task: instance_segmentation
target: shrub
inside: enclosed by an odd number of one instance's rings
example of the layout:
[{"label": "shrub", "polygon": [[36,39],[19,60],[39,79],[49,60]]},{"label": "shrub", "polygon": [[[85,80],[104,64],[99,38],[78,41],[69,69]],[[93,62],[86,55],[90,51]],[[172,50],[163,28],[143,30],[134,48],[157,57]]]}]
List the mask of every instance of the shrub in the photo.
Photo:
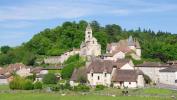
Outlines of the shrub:
[{"label": "shrub", "polygon": [[151,81],[150,77],[144,74],[144,76],[143,74],[144,80],[146,84],[150,84],[151,82]]},{"label": "shrub", "polygon": [[95,91],[96,90],[97,91],[104,90],[105,86],[101,85],[96,85]]},{"label": "shrub", "polygon": [[43,83],[46,84],[56,84],[57,83],[57,79],[54,73],[49,73],[45,75],[43,79]]},{"label": "shrub", "polygon": [[62,70],[61,75],[63,79],[69,79],[71,76],[75,68],[77,68],[85,65],[85,62],[83,58],[79,57],[78,53],[77,55],[74,55],[68,58],[68,60],[63,63],[66,65]]},{"label": "shrub", "polygon": [[60,86],[52,86],[51,89],[53,91],[59,91],[60,90]]},{"label": "shrub", "polygon": [[64,88],[70,90],[71,90],[71,86],[70,86],[69,82],[67,82],[64,84]]},{"label": "shrub", "polygon": [[82,84],[78,84],[80,85],[74,87],[74,91],[78,91],[87,92],[90,90],[90,87]]},{"label": "shrub", "polygon": [[14,90],[17,89],[22,89],[22,84],[24,83],[21,83],[25,80],[19,77],[20,76],[15,76],[14,78],[9,84],[10,89]]},{"label": "shrub", "polygon": [[24,87],[21,89],[28,90],[32,90],[34,88],[33,84],[31,80],[26,80],[22,83],[22,87]]},{"label": "shrub", "polygon": [[26,79],[28,79],[32,81],[35,81],[36,77],[36,74],[32,74],[34,75],[27,76]]},{"label": "shrub", "polygon": [[34,83],[34,89],[42,89],[42,83],[38,81]]},{"label": "shrub", "polygon": [[87,78],[83,76],[79,76],[78,81],[82,84],[86,83],[87,82]]}]

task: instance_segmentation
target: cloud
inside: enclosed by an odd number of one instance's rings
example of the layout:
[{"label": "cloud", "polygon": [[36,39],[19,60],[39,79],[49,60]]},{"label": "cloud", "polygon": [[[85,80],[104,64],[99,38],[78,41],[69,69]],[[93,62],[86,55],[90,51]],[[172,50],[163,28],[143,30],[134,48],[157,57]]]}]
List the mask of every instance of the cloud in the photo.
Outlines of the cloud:
[{"label": "cloud", "polygon": [[74,0],[76,1],[70,0],[64,0],[66,1],[60,0],[61,1],[55,0],[51,0],[53,1],[47,0],[31,0],[31,2],[28,2],[22,5],[0,6],[0,20],[41,20],[60,19],[67,19],[78,18],[88,16],[98,15],[107,14],[114,13],[112,14],[124,15],[128,15],[133,13],[158,12],[176,9],[176,5],[170,4],[157,4],[150,2],[146,2],[143,0],[105,0],[101,1],[89,0]]},{"label": "cloud", "polygon": [[90,11],[86,8],[82,8],[81,6],[69,5],[66,4],[61,2],[47,3],[43,2],[45,3],[41,3],[33,4],[33,3],[23,6],[1,6],[0,9],[0,19],[7,20],[42,20],[60,18],[75,18],[83,16],[88,15]]}]

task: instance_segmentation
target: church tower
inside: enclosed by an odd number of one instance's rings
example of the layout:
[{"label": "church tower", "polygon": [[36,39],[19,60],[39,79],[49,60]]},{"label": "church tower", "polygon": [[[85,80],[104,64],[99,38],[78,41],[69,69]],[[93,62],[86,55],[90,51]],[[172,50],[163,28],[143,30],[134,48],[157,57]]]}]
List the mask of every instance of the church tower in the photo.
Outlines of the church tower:
[{"label": "church tower", "polygon": [[90,42],[92,38],[92,29],[89,23],[88,24],[86,28],[85,35],[85,42]]}]

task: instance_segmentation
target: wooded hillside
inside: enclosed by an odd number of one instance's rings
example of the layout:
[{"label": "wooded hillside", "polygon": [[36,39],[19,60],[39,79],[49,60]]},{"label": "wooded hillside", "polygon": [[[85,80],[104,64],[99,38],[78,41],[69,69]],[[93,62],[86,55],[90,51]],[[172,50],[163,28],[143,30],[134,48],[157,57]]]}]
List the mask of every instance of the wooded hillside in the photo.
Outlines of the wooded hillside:
[{"label": "wooded hillside", "polygon": [[[65,52],[74,48],[80,48],[80,44],[84,39],[84,35],[85,29],[87,25],[87,22],[82,20],[83,21],[75,22],[65,22],[60,26],[54,27],[56,28],[50,29],[48,28],[42,31],[37,34],[29,41],[16,48],[10,48],[6,46],[1,47],[0,61],[0,65],[5,65],[10,63],[21,62],[22,62],[28,65],[32,65],[36,63],[35,62],[36,58],[40,55],[51,56],[55,56],[60,55]],[[166,32],[162,32],[160,31],[156,33],[153,31],[149,29],[149,30],[142,29],[134,30],[130,30],[122,29],[119,25],[113,24],[107,25],[103,27],[96,21],[92,21],[91,24],[93,30],[93,34],[101,45],[102,47],[102,53],[105,53],[107,43],[116,42],[117,42],[121,39],[125,39],[129,37],[131,35],[139,40],[142,48],[142,57],[145,59],[153,59],[160,60],[164,62],[170,60],[176,60],[177,58],[177,35]]]}]

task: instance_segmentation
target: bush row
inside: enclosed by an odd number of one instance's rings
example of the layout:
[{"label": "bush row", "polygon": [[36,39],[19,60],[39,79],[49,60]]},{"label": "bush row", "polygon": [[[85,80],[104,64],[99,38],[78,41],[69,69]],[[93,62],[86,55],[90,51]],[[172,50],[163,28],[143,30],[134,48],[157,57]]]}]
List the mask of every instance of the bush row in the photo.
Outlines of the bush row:
[{"label": "bush row", "polygon": [[17,90],[29,90],[38,89],[42,89],[42,83],[37,81],[38,82],[32,83],[34,82],[28,79],[25,79],[18,76],[14,77],[14,78],[9,84],[10,89]]}]

